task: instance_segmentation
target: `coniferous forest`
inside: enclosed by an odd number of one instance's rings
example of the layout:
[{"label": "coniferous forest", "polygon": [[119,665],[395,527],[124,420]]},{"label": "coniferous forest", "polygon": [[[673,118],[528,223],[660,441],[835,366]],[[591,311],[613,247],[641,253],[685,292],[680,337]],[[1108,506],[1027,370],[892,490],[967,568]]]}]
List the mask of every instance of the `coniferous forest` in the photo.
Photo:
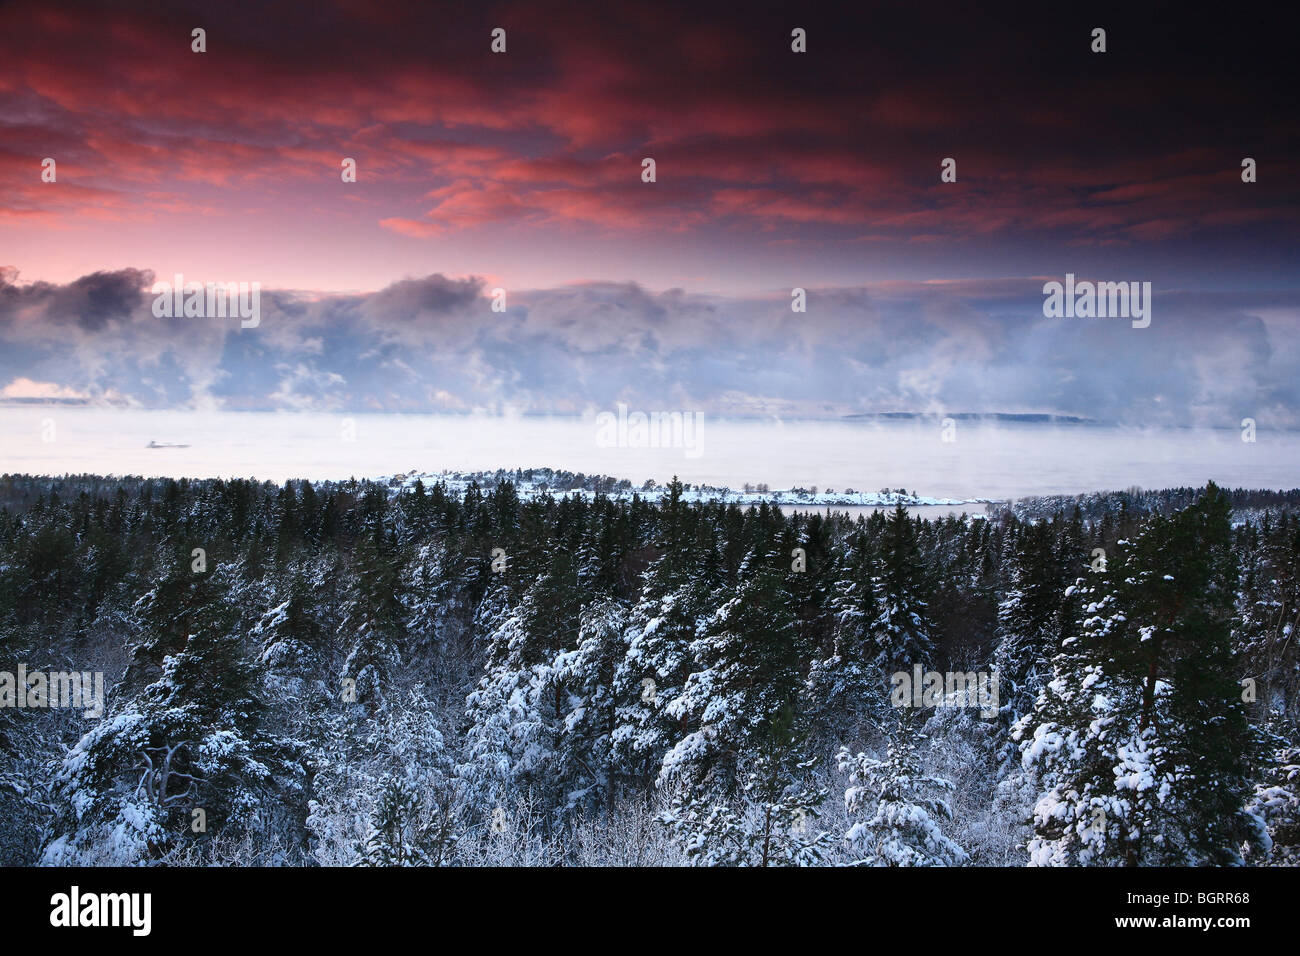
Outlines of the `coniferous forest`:
[{"label": "coniferous forest", "polygon": [[[39,704],[0,707],[0,863],[343,866],[598,865],[1130,866],[1293,865],[1300,860],[1300,494],[1202,488],[1027,500],[983,514],[922,521],[901,507],[860,516],[688,501],[675,478],[661,498],[522,491],[507,472],[457,489],[423,481],[333,483],[7,476],[0,479],[0,672],[103,672],[103,715]],[[990,677],[978,707],[952,688],[952,674]],[[899,690],[899,679],[948,674],[941,688]]]}]

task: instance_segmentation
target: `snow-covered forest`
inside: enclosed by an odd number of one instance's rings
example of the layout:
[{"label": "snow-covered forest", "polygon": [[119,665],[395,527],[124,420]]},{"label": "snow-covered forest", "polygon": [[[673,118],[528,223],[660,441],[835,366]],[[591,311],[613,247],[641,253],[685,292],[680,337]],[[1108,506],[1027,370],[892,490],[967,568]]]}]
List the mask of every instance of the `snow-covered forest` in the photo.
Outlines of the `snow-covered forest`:
[{"label": "snow-covered forest", "polygon": [[[675,480],[653,497],[521,493],[512,481],[467,485],[190,480],[0,477],[0,672],[103,672],[108,696],[102,718],[49,706],[0,706],[0,864],[547,865],[1293,865],[1300,860],[1300,517],[1295,494],[1200,489],[1024,503],[972,517],[919,520],[902,508],[855,518],[687,499]],[[892,674],[992,673],[998,693],[991,711],[951,698],[899,701]]]}]

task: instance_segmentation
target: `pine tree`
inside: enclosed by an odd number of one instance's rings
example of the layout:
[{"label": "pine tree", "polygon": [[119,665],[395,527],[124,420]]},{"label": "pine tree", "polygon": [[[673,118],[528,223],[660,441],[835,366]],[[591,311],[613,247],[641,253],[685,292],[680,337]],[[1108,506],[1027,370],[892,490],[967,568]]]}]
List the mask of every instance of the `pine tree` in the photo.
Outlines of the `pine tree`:
[{"label": "pine tree", "polygon": [[880,761],[863,753],[853,754],[846,748],[839,752],[840,769],[849,774],[851,786],[845,790],[845,806],[850,816],[858,818],[844,836],[857,855],[853,865],[880,866],[952,866],[967,863],[968,853],[942,832],[942,821],[952,820],[952,809],[942,794],[954,788],[950,781],[921,773],[915,746],[915,736],[906,718],[900,717],[890,730],[887,757]]},{"label": "pine tree", "polygon": [[993,654],[993,665],[998,675],[1000,710],[999,718],[1006,732],[1033,707],[1049,666],[1050,655],[1059,627],[1063,585],[1055,572],[1050,526],[1040,522],[1022,527],[1014,540],[1009,562],[1009,587],[998,609],[998,643]]},{"label": "pine tree", "polygon": [[300,677],[316,672],[319,667],[324,636],[322,625],[314,613],[313,583],[320,584],[319,578],[314,582],[308,575],[310,571],[304,568],[296,568],[290,571],[287,585],[282,600],[264,614],[250,632],[250,637],[261,644],[260,660],[271,672],[291,676]]},{"label": "pine tree", "polygon": [[118,864],[143,862],[164,855],[189,831],[193,812],[201,811],[206,827],[238,835],[270,816],[294,813],[302,795],[303,773],[296,746],[263,726],[266,711],[258,675],[239,634],[239,611],[227,596],[237,594],[241,567],[227,564],[213,574],[212,598],[190,608],[187,620],[194,629],[180,648],[163,659],[159,678],[84,735],[62,761],[51,789],[55,812],[44,860],[55,865],[94,859],[95,845],[108,843]]},{"label": "pine tree", "polygon": [[814,825],[828,791],[807,785],[806,779],[817,760],[806,753],[808,733],[797,729],[794,706],[786,706],[774,719],[757,752],[745,759],[736,800],[726,800],[702,791],[677,791],[669,808],[659,817],[695,866],[810,866],[824,862],[830,852],[830,834]]},{"label": "pine tree", "polygon": [[669,711],[669,705],[681,696],[695,664],[691,653],[707,598],[702,586],[677,570],[677,558],[666,555],[647,572],[645,585],[629,616],[626,653],[614,674],[614,695],[618,703],[617,725],[613,733],[613,745],[621,763],[644,785],[658,773],[664,754],[679,740],[687,724],[686,715]]},{"label": "pine tree", "polygon": [[357,543],[354,587],[343,624],[350,648],[339,678],[353,682],[355,703],[383,706],[385,688],[401,665],[405,615],[401,562],[386,537],[381,525],[376,525],[362,533]]},{"label": "pine tree", "polygon": [[1035,864],[1188,865],[1238,862],[1241,845],[1255,830],[1244,809],[1255,742],[1246,721],[1231,637],[1236,569],[1230,545],[1230,507],[1224,494],[1211,482],[1195,504],[1169,518],[1151,516],[1130,541],[1121,539],[1107,568],[1079,586],[1082,615],[1077,637],[1067,638],[1033,713],[1018,725],[1024,765],[1040,771],[1045,789],[1035,809],[1036,835],[1029,848]]},{"label": "pine tree", "polygon": [[1287,866],[1300,866],[1300,747],[1280,741],[1273,760],[1263,781],[1257,785],[1250,807],[1250,814],[1263,832],[1255,839],[1260,852],[1252,855],[1252,863],[1257,855],[1270,865]]},{"label": "pine tree", "polygon": [[789,565],[779,550],[749,556],[741,567],[742,582],[734,595],[717,609],[691,648],[696,665],[680,696],[666,704],[669,715],[687,718],[692,729],[665,755],[660,779],[668,780],[680,776],[697,778],[717,773],[725,783],[735,779],[738,755],[758,748],[774,731],[777,716],[797,702],[806,676],[806,665],[811,649],[802,643],[788,588]]},{"label": "pine tree", "polygon": [[809,676],[809,696],[818,708],[833,736],[843,739],[861,739],[867,729],[878,724],[885,716],[888,699],[888,674],[879,666],[878,647],[873,630],[880,617],[876,594],[876,564],[865,535],[859,531],[851,538],[829,602],[833,620],[829,628],[832,641],[830,654],[813,661]]},{"label": "pine tree", "polygon": [[371,833],[363,847],[363,863],[373,866],[419,866],[427,863],[427,858],[419,844],[419,833],[416,821],[418,797],[414,789],[401,778],[389,778],[380,794],[371,819]]},{"label": "pine tree", "polygon": [[552,673],[553,657],[546,655],[546,648],[537,648],[531,632],[542,610],[536,603],[538,593],[530,589],[516,608],[498,601],[507,592],[502,585],[488,638],[485,672],[466,700],[465,758],[457,771],[471,790],[470,798],[481,805],[500,806],[515,789],[532,790],[552,796],[552,769],[555,765],[562,707],[557,705],[558,686]]},{"label": "pine tree", "polygon": [[876,583],[877,617],[871,628],[876,645],[875,665],[888,674],[911,670],[915,664],[927,664],[932,650],[932,626],[928,611],[929,586],[915,528],[903,506],[897,505],[885,521],[879,544],[879,567]]},{"label": "pine tree", "polygon": [[611,812],[618,782],[623,775],[622,763],[613,743],[619,727],[619,705],[616,673],[627,652],[627,606],[616,598],[600,597],[582,609],[578,646],[572,651],[562,651],[556,658],[549,673],[566,698],[559,732],[557,773],[561,787],[567,793],[566,810],[583,805],[603,806]]}]

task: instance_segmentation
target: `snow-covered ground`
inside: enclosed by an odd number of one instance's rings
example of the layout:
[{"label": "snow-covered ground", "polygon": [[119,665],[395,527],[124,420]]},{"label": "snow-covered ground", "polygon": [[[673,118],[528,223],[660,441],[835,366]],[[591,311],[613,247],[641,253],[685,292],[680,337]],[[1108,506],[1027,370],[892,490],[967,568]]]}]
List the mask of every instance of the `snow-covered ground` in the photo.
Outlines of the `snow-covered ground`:
[{"label": "snow-covered ground", "polygon": [[[589,499],[601,494],[615,500],[629,500],[635,495],[656,503],[668,493],[665,485],[649,482],[637,486],[626,480],[554,472],[549,469],[530,469],[522,474],[512,471],[471,473],[448,471],[433,473],[415,471],[394,476],[387,480],[391,487],[412,487],[418,479],[428,488],[441,482],[447,490],[462,493],[472,481],[485,491],[506,480],[513,481],[521,498],[534,498],[547,493],[554,496],[575,495]],[[880,507],[900,504],[906,507],[979,505],[1000,503],[999,499],[935,497],[900,491],[814,490],[801,488],[759,491],[738,491],[725,487],[686,484],[683,496],[685,502],[716,502],[747,507],[765,502],[771,505],[821,507],[826,506]]]}]

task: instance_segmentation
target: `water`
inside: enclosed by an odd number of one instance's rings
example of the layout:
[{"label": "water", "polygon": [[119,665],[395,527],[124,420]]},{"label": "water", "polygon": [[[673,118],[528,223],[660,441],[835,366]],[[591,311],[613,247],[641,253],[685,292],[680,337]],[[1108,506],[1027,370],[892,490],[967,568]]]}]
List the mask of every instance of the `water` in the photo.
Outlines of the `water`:
[{"label": "water", "polygon": [[[1006,498],[1035,494],[1203,484],[1209,478],[1229,487],[1284,488],[1300,487],[1300,433],[1259,430],[1256,443],[1244,443],[1238,430],[1161,430],[1071,425],[957,423],[955,441],[943,442],[937,422],[739,421],[705,418],[696,449],[600,447],[594,416],[562,418],[414,415],[341,415],[317,413],[155,411],[50,406],[0,406],[0,471],[56,474],[82,472],[159,476],[339,479],[383,476],[413,471],[474,470],[543,466],[628,479],[666,481],[676,473],[684,482],[741,488],[746,482],[767,483],[772,489],[809,488],[868,491],[900,487],[931,498]],[[150,441],[187,443],[188,448],[146,448]],[[941,511],[981,511],[979,505]]]}]

